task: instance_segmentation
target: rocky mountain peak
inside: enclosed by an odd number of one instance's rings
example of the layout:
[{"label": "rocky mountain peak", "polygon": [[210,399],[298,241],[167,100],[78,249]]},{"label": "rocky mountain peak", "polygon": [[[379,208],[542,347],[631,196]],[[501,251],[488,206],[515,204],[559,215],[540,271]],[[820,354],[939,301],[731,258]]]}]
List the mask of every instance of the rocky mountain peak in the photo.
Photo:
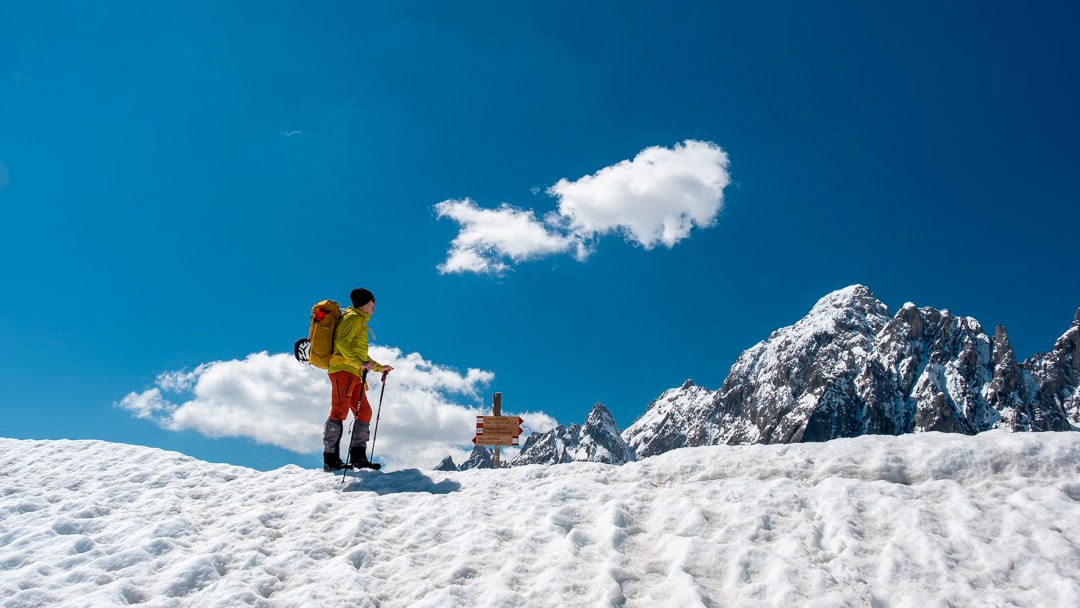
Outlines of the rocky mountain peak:
[{"label": "rocky mountain peak", "polygon": [[771,335],[768,342],[778,338],[786,339],[788,343],[808,340],[818,340],[823,336],[837,336],[850,333],[873,334],[880,330],[889,320],[889,313],[887,307],[875,297],[869,289],[861,285],[854,285],[847,288],[835,291],[821,298],[804,317],[791,326],[778,330]]},{"label": "rocky mountain peak", "polygon": [[494,459],[492,453],[488,448],[481,446],[474,446],[469,458],[457,468],[462,471],[473,469],[494,469]]},{"label": "rocky mountain peak", "polygon": [[811,310],[809,314],[814,314],[820,308],[844,308],[868,303],[875,307],[879,302],[868,287],[860,284],[853,284],[853,285],[833,291],[820,298]]},{"label": "rocky mountain peak", "polygon": [[846,411],[859,405],[848,397],[853,391],[854,382],[873,347],[875,337],[889,322],[888,310],[865,286],[855,285],[834,292],[819,300],[807,315],[791,326],[777,330],[765,341],[744,352],[736,361],[720,390],[715,411],[705,428],[693,430],[692,442],[709,441],[724,443],[783,443],[826,438],[837,432],[850,433],[855,429],[830,429],[833,412]]},{"label": "rocky mountain peak", "polygon": [[667,390],[647,406],[645,413],[621,434],[639,458],[659,454],[670,450],[689,445],[689,435],[696,429],[701,429],[703,423],[699,412],[711,412],[717,393],[688,381],[680,387]]},{"label": "rocky mountain peak", "polygon": [[576,461],[601,462],[611,464],[621,464],[636,460],[636,454],[622,437],[608,408],[600,403],[596,403],[590,412],[584,425],[572,424],[565,427],[561,425],[548,432],[530,434],[520,452],[511,462],[511,467],[529,464],[555,464]]},{"label": "rocky mountain peak", "polygon": [[585,423],[584,430],[588,432],[602,432],[615,427],[615,422],[613,416],[608,408],[601,403],[596,403],[588,415]]},{"label": "rocky mountain peak", "polygon": [[434,469],[436,471],[458,471],[458,466],[454,462],[451,456],[447,455]]},{"label": "rocky mountain peak", "polygon": [[888,308],[874,296],[870,289],[862,285],[853,285],[846,288],[835,291],[821,298],[800,323],[808,321],[824,324],[832,323],[835,328],[844,330],[861,326],[865,323],[877,324],[878,320],[887,320],[889,316]]}]

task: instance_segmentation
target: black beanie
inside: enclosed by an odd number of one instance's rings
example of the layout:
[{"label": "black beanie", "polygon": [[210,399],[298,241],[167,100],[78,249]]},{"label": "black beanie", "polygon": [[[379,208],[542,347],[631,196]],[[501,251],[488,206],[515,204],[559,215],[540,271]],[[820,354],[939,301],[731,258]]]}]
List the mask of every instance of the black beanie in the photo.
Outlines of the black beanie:
[{"label": "black beanie", "polygon": [[375,299],[371,291],[363,288],[357,288],[351,291],[350,298],[353,306],[359,308],[364,306]]}]

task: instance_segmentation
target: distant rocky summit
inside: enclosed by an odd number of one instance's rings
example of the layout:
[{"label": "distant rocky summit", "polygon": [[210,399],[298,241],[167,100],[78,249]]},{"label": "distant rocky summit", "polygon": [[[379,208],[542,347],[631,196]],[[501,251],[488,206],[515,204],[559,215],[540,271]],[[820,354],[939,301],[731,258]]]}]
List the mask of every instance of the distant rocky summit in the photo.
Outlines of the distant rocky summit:
[{"label": "distant rocky summit", "polygon": [[439,471],[463,471],[473,469],[490,469],[494,468],[494,459],[491,451],[481,446],[474,446],[469,458],[459,466],[455,464],[451,456],[447,456],[433,469]]},{"label": "distant rocky summit", "polygon": [[530,434],[520,452],[511,462],[511,466],[518,466],[528,464],[556,464],[577,461],[599,462],[611,464],[625,464],[636,459],[636,455],[620,434],[611,413],[604,405],[597,403],[590,412],[584,425],[572,424],[566,427],[561,425],[548,432]]}]

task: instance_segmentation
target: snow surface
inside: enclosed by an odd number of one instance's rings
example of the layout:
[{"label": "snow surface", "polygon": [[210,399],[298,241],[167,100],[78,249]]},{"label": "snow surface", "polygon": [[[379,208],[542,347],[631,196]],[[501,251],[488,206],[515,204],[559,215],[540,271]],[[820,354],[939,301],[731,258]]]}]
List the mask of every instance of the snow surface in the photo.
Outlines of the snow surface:
[{"label": "snow surface", "polygon": [[156,449],[91,441],[35,441],[0,439],[0,606],[422,606],[821,606],[1080,606],[1080,433],[1017,433],[993,431],[971,437],[930,433],[893,437],[870,436],[818,444],[723,446],[682,449],[621,466],[585,463],[455,472],[409,470],[353,473],[342,487],[339,476],[292,466],[268,472],[205,462]]}]

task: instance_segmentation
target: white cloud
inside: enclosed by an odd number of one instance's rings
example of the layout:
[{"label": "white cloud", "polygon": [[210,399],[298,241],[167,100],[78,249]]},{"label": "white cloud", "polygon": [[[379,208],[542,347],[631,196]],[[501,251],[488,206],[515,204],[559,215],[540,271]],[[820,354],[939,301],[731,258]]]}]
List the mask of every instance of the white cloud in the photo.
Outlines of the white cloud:
[{"label": "white cloud", "polygon": [[671,247],[688,236],[695,225],[704,228],[714,224],[723,204],[723,190],[730,183],[728,155],[715,144],[690,140],[671,148],[651,147],[641,151],[633,160],[624,161],[573,182],[563,179],[547,190],[559,199],[558,213],[567,221],[571,231],[582,236],[601,235],[614,231],[623,231],[629,239],[648,249],[660,244]]},{"label": "white cloud", "polygon": [[497,210],[481,209],[471,199],[443,201],[435,206],[439,218],[448,217],[463,226],[449,249],[447,260],[437,268],[443,274],[471,272],[499,274],[510,268],[510,264],[555,254],[571,253],[580,261],[587,259],[596,240],[612,232],[621,233],[629,240],[649,250],[659,244],[670,248],[689,235],[694,227],[707,228],[714,225],[723,206],[723,191],[730,182],[728,155],[712,142],[688,140],[671,148],[653,147],[644,149],[634,157],[574,181],[562,179],[545,191],[559,200],[557,210],[540,222],[533,211],[517,209],[505,204]]},{"label": "white cloud", "polygon": [[173,404],[167,401],[162,397],[160,389],[154,388],[137,394],[132,393],[125,397],[121,404],[124,408],[128,410],[138,419],[153,419],[158,416],[170,414],[176,408]]},{"label": "white cloud", "polygon": [[434,206],[439,218],[447,217],[458,222],[463,228],[452,242],[447,261],[438,267],[441,273],[485,272],[500,273],[509,267],[502,261],[505,257],[515,262],[566,251],[576,245],[573,236],[559,234],[538,221],[531,210],[521,210],[505,205],[496,210],[479,208],[471,199],[443,201]]},{"label": "white cloud", "polygon": [[305,133],[301,130],[292,130],[284,130],[279,133],[285,137],[290,137],[303,135]]},{"label": "white cloud", "polygon": [[[250,355],[242,360],[218,361],[200,365],[193,371],[171,371],[159,375],[154,387],[127,395],[116,406],[171,431],[194,431],[210,438],[227,437],[245,438],[305,454],[315,454],[322,451],[321,435],[329,408],[330,384],[325,372],[296,362],[290,354],[268,354],[264,352]],[[375,359],[395,366],[387,380],[375,446],[377,459],[396,468],[408,467],[431,468],[449,453],[460,464],[471,450],[476,416],[491,412],[481,391],[495,379],[491,372],[471,368],[462,373],[426,360],[418,353],[403,354],[399,349],[373,345],[370,352]],[[546,431],[555,421],[542,413],[515,412]],[[373,409],[378,409],[380,378],[375,373],[369,377],[369,396]]]}]

